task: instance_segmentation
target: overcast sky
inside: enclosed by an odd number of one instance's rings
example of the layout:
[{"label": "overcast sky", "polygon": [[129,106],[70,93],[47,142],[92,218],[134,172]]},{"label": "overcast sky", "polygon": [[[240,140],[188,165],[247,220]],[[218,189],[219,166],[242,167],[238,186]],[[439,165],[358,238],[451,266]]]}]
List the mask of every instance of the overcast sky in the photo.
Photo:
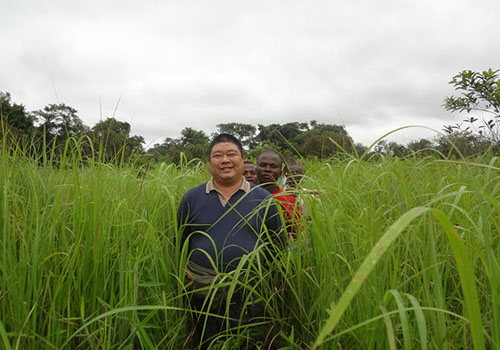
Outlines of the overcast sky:
[{"label": "overcast sky", "polygon": [[[165,137],[180,137],[180,131],[187,126],[210,133],[215,131],[217,123],[240,122],[254,125],[316,120],[321,123],[342,124],[356,141],[367,145],[387,132],[406,125],[422,125],[436,129],[459,122],[464,117],[445,111],[442,105],[444,97],[455,93],[449,82],[459,71],[466,70],[500,69],[500,0],[452,0],[268,1],[138,1],[0,0],[0,91],[9,91],[14,102],[24,104],[29,111],[40,109],[51,103],[65,103],[77,109],[85,124],[92,126],[102,118],[113,116],[131,124],[133,134],[143,135],[148,143],[161,143]],[[394,140],[404,143],[430,134],[425,129],[413,128],[395,134]]]}]

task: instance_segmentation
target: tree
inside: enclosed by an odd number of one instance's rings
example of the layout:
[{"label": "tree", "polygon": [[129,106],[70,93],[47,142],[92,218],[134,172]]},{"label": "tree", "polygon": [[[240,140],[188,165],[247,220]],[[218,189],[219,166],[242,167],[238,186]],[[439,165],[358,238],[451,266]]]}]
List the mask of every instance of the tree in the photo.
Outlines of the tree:
[{"label": "tree", "polygon": [[[481,73],[469,70],[465,70],[456,75],[449,83],[453,85],[455,89],[460,92],[460,96],[456,97],[454,96],[446,97],[443,105],[446,109],[452,112],[465,112],[469,113],[474,112],[481,117],[471,117],[463,121],[469,124],[464,131],[477,131],[478,135],[488,137],[491,141],[496,142],[500,141],[499,135],[498,122],[500,118],[500,80],[498,76],[499,70],[494,70],[490,69]],[[446,126],[452,130],[462,130],[462,125],[458,124],[454,126]],[[479,120],[483,121],[477,130],[473,124]],[[485,112],[491,118],[482,119]]]},{"label": "tree", "polygon": [[479,154],[485,151],[492,144],[486,138],[474,133],[470,130],[453,129],[445,130],[447,134],[436,137],[437,145],[437,149],[447,157],[452,156],[456,158],[472,156]]},{"label": "tree", "polygon": [[240,123],[236,123],[232,122],[234,123],[230,123],[218,124],[216,125],[218,129],[218,133],[227,133],[232,135],[239,139],[239,140],[245,148],[254,148],[256,143],[255,139],[256,127],[252,125],[248,124]]},{"label": "tree", "polygon": [[296,139],[305,141],[298,141],[299,146],[302,142],[301,152],[302,156],[313,156],[321,158],[328,158],[345,151],[349,153],[353,150],[354,143],[352,139],[348,134],[344,126],[332,124],[320,124],[313,120],[310,124],[312,128],[306,131]]},{"label": "tree", "polygon": [[326,131],[322,133],[316,131],[310,135],[314,137],[308,137],[302,149],[302,156],[312,156],[320,158],[329,158],[345,151],[351,151],[353,143],[348,136],[331,131]]},{"label": "tree", "polygon": [[6,127],[10,128],[14,134],[28,134],[33,132],[35,118],[27,112],[26,113],[25,108],[23,105],[12,103],[10,93],[6,92],[0,92],[0,120],[4,123]]},{"label": "tree", "polygon": [[181,159],[181,152],[185,155],[188,160],[197,158],[200,159],[206,159],[209,146],[209,137],[202,131],[196,130],[190,127],[186,127],[181,132],[181,138],[172,138],[168,137],[160,144],[156,144],[147,151],[148,154],[152,156],[158,161],[175,163],[179,163]]},{"label": "tree", "polygon": [[[259,132],[256,138],[259,146],[266,145],[278,152],[287,157],[294,157],[298,155],[305,156],[311,156],[328,158],[339,152],[342,148],[346,151],[350,152],[353,148],[353,140],[348,134],[344,126],[332,124],[320,124],[314,120],[309,123],[292,122],[281,125],[279,124],[272,124],[267,126],[259,124],[258,127]],[[336,141],[342,147],[335,146]]]},{"label": "tree", "polygon": [[196,130],[190,127],[185,127],[181,132],[181,144],[185,147],[191,145],[204,144],[208,143],[209,139],[207,135],[202,131]]},{"label": "tree", "polygon": [[408,143],[407,146],[408,150],[416,154],[427,155],[434,153],[434,146],[433,142],[427,139],[423,138],[422,138],[418,140],[413,140]]},{"label": "tree", "polygon": [[348,134],[344,126],[342,125],[317,123],[317,122],[313,121],[312,123],[311,121],[311,131],[314,131],[320,133],[328,132],[332,132],[343,135],[348,136]]},{"label": "tree", "polygon": [[355,154],[360,157],[362,155],[368,150],[368,147],[361,143],[356,143],[354,144]]},{"label": "tree", "polygon": [[270,144],[275,145],[275,151],[282,152],[289,151],[295,153],[295,150],[300,149],[304,141],[299,136],[306,131],[309,130],[308,124],[306,123],[293,122],[280,125],[282,124],[271,124],[267,126],[259,124],[258,129],[259,132],[255,139],[259,145]]},{"label": "tree", "polygon": [[59,144],[63,144],[67,138],[80,136],[89,131],[88,128],[77,115],[77,110],[64,104],[49,104],[42,110],[32,112],[32,114],[37,120],[39,124],[38,129],[41,134],[45,133],[47,143],[55,141]]},{"label": "tree", "polygon": [[114,118],[108,118],[103,121],[98,122],[92,129],[92,137],[97,147],[97,151],[100,151],[105,161],[111,161],[123,158],[123,160],[129,160],[132,154],[143,153],[143,145],[145,142],[143,136],[130,136],[130,123],[120,121]]},{"label": "tree", "polygon": [[103,121],[96,123],[92,129],[96,137],[100,138],[105,136],[112,132],[118,135],[123,135],[129,137],[131,127],[129,123],[120,121],[114,118],[108,118]]},{"label": "tree", "polygon": [[205,159],[207,156],[207,152],[209,144],[209,138],[203,131],[199,131],[189,127],[185,127],[181,132],[180,142],[183,147],[183,151],[188,159],[192,159],[196,158],[201,159]]},{"label": "tree", "polygon": [[408,153],[408,148],[403,145],[396,143],[398,142],[392,141],[387,144],[387,149],[389,153],[390,150],[391,155],[399,157],[403,157],[407,155]]},{"label": "tree", "polygon": [[180,153],[183,152],[183,147],[180,140],[168,137],[160,144],[154,144],[149,150],[148,148],[147,154],[151,155],[156,161],[174,163],[178,163],[180,159]]}]

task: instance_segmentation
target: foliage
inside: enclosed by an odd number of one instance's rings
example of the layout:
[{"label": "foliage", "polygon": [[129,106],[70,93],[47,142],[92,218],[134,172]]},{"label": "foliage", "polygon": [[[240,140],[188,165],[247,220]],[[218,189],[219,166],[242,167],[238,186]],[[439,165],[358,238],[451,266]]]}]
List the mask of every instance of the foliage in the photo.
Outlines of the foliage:
[{"label": "foliage", "polygon": [[189,127],[185,127],[181,132],[181,136],[182,135],[180,140],[181,144],[184,148],[184,152],[189,159],[196,159],[194,158],[202,159],[206,159],[208,152],[209,137],[202,131],[195,130]]},{"label": "foliage", "polygon": [[4,127],[10,128],[13,133],[18,134],[27,134],[33,131],[35,118],[26,111],[23,105],[12,102],[10,93],[6,92],[0,92],[0,120],[5,124]]},{"label": "foliage", "polygon": [[227,133],[232,135],[236,137],[242,143],[243,147],[247,149],[256,147],[256,142],[254,138],[256,131],[256,127],[250,124],[238,123],[234,123],[229,123],[217,124],[218,134],[223,133]]},{"label": "foliage", "polygon": [[447,157],[453,156],[456,159],[466,157],[474,156],[484,152],[492,146],[489,140],[482,136],[474,133],[469,129],[464,130],[457,128],[447,129],[445,135],[438,136],[436,139],[437,145],[437,149]]},{"label": "foliage", "polygon": [[[376,163],[342,160],[335,163],[306,160],[303,186],[321,193],[315,197],[299,189],[298,195],[305,207],[304,228],[295,244],[277,255],[272,272],[228,274],[213,289],[236,285],[258,295],[265,303],[267,317],[263,326],[268,342],[260,348],[313,349],[314,343],[321,349],[482,349],[500,348],[499,290],[500,166],[499,159],[486,154],[467,161],[387,157]],[[80,145],[70,144],[70,159],[59,167],[44,167],[21,152],[0,152],[0,189],[7,194],[0,203],[0,290],[0,349],[171,349],[192,348],[190,314],[186,298],[190,293],[184,289],[184,271],[176,226],[176,212],[181,196],[190,188],[208,179],[207,167],[200,162],[178,165],[153,165],[149,170],[137,169],[128,164],[118,167],[97,160],[83,162],[78,157]],[[250,330],[238,329],[221,339],[214,348],[239,348],[238,343],[255,340],[249,332],[261,325],[252,325]]]},{"label": "foliage", "polygon": [[34,111],[32,114],[37,120],[39,125],[38,128],[40,134],[45,133],[48,143],[57,140],[60,144],[64,143],[67,138],[80,136],[84,134],[88,131],[88,127],[82,121],[77,114],[77,110],[62,103],[60,104],[50,104],[46,106],[41,110]]},{"label": "foliage", "polygon": [[245,153],[245,158],[250,160],[257,161],[259,155],[266,151],[273,150],[277,150],[276,145],[275,145],[267,141],[251,149]]},{"label": "foliage", "polygon": [[91,137],[95,144],[98,153],[104,161],[119,161],[128,160],[133,154],[142,153],[143,151],[144,137],[135,135],[130,137],[130,123],[120,121],[114,118],[108,118],[99,122],[92,128]]},{"label": "foliage", "polygon": [[364,145],[361,143],[355,143],[354,146],[354,151],[353,149],[354,154],[358,157],[360,156],[368,150],[368,147]]},{"label": "foliage", "polygon": [[262,145],[266,143],[273,144],[277,152],[283,152],[287,150],[294,153],[303,146],[304,139],[300,136],[309,129],[308,123],[290,122],[291,123],[279,124],[273,124],[267,125],[258,124],[258,133],[256,137],[256,141],[258,145]]},{"label": "foliage", "polygon": [[418,140],[413,140],[408,143],[407,146],[408,150],[414,152],[427,152],[434,147],[434,145],[432,141],[424,138],[422,138]]},{"label": "foliage", "polygon": [[403,145],[398,144],[398,143],[393,141],[381,140],[376,144],[375,148],[375,152],[381,154],[393,156],[402,157],[406,156],[408,153],[408,149]]},{"label": "foliage", "polygon": [[302,149],[302,153],[310,156],[317,157],[321,159],[328,158],[338,154],[351,153],[353,145],[352,140],[349,136],[332,131],[319,132],[314,129],[306,133],[307,137]]},{"label": "foliage", "polygon": [[183,148],[180,142],[180,140],[167,137],[161,144],[157,143],[147,150],[147,155],[152,156],[155,161],[159,162],[174,163],[178,163],[179,158],[179,154],[182,152]]},{"label": "foliage", "polygon": [[188,160],[197,159],[206,159],[208,150],[209,140],[208,136],[202,131],[196,130],[187,126],[181,132],[181,138],[177,139],[169,138],[171,137],[166,138],[162,144],[156,144],[148,150],[148,154],[154,157],[158,161],[173,163],[178,164],[182,158],[182,153]]},{"label": "foliage", "polygon": [[[386,155],[400,157],[412,156],[469,157],[492,150],[495,155],[500,154],[500,140],[498,119],[500,118],[500,86],[499,71],[490,69],[482,72],[465,70],[456,75],[450,82],[460,95],[445,98],[443,106],[451,112],[475,113],[459,124],[444,126],[445,135],[436,136],[432,141],[424,139],[410,142],[407,146],[383,140],[369,150],[363,145],[354,142],[343,125],[323,124],[316,121],[302,122],[275,123],[268,125],[260,124],[256,127],[249,124],[232,122],[217,124],[217,133],[230,133],[240,139],[246,150],[247,157],[256,158],[262,150],[272,149],[281,154],[284,159],[292,161],[297,158],[316,158],[320,159],[350,157],[368,152],[365,159],[380,160]],[[41,110],[27,113],[23,105],[13,103],[8,92],[0,92],[0,112],[3,130],[9,130],[10,140],[22,135],[30,136],[25,140],[35,140],[32,149],[43,149],[47,145],[53,145],[53,158],[59,157],[69,138],[87,137],[87,145],[82,145],[81,154],[88,156],[99,155],[104,162],[119,162],[137,157],[144,153],[142,136],[130,136],[130,124],[111,118],[99,122],[92,128],[87,127],[78,116],[76,110],[64,104],[50,104]],[[179,164],[183,160],[205,159],[209,140],[204,131],[187,127],[182,129],[180,138],[166,137],[163,143],[154,145],[147,152],[147,156],[156,161]]]},{"label": "foliage", "polygon": [[256,138],[258,145],[271,145],[271,147],[285,156],[315,157],[326,158],[331,157],[337,154],[346,152],[348,153],[352,152],[354,143],[352,139],[348,134],[344,126],[329,124],[320,124],[313,120],[309,123],[303,123],[295,122],[283,124],[273,124],[266,126],[259,124],[258,127],[259,132]]},{"label": "foliage", "polygon": [[[478,135],[487,137],[494,142],[499,142],[500,138],[498,124],[500,117],[500,87],[499,70],[492,71],[491,67],[488,71],[476,72],[469,70],[465,70],[456,75],[449,83],[453,85],[455,89],[460,92],[460,96],[451,96],[445,98],[443,106],[448,110],[454,112],[465,112],[469,113],[475,112],[480,118],[472,117],[463,121],[470,124],[464,131],[470,131],[476,121],[481,120],[482,124],[478,129]],[[456,125],[447,127],[456,130],[461,130],[462,126],[460,123]],[[481,116],[485,113],[492,117],[485,119]]]}]

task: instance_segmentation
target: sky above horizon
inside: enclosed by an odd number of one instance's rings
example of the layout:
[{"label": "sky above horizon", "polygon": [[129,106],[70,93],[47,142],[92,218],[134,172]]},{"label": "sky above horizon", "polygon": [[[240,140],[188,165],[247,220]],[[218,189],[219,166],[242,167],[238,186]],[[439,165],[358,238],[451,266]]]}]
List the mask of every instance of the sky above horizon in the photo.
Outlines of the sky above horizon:
[{"label": "sky above horizon", "polygon": [[0,91],[10,92],[13,102],[24,104],[29,111],[38,110],[51,103],[64,103],[76,109],[85,124],[92,126],[100,120],[111,116],[131,124],[133,134],[142,135],[148,144],[160,143],[167,137],[178,138],[184,126],[211,133],[216,130],[216,124],[232,122],[263,124],[316,121],[323,123],[344,125],[354,141],[368,145],[391,130],[410,125],[421,125],[426,127],[408,128],[393,134],[390,139],[402,143],[433,135],[445,125],[459,123],[466,115],[448,113],[442,106],[444,98],[455,93],[449,82],[453,76],[466,69],[477,71],[500,68],[500,43],[498,32],[500,0],[397,1],[391,0],[342,2],[338,1],[181,1],[118,1],[0,0],[0,34],[3,42],[0,60]]}]

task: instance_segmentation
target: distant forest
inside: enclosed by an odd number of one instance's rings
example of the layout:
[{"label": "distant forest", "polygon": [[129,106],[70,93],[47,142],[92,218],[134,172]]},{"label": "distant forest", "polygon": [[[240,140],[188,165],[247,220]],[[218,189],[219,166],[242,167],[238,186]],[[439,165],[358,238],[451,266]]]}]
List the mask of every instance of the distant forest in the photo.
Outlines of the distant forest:
[{"label": "distant forest", "polygon": [[[279,152],[287,159],[308,158],[327,159],[337,157],[369,155],[387,155],[401,157],[412,155],[420,156],[433,155],[444,158],[474,156],[490,150],[496,155],[500,155],[500,141],[498,123],[500,116],[500,80],[497,71],[490,70],[482,72],[464,71],[455,76],[450,82],[460,94],[444,98],[443,106],[447,111],[467,113],[468,117],[460,124],[443,126],[444,133],[431,139],[414,140],[405,145],[382,140],[371,148],[354,141],[342,125],[318,123],[315,119],[309,122],[291,122],[283,124],[255,125],[240,123],[217,124],[217,133],[229,133],[239,138],[247,151],[247,158],[254,158],[264,149],[273,149]],[[142,162],[150,161],[176,163],[182,160],[206,159],[210,136],[201,130],[185,127],[178,138],[167,137],[162,143],[155,144],[146,151],[144,138],[139,135],[130,135],[130,124],[111,117],[101,121],[90,127],[84,124],[76,109],[64,104],[50,104],[40,110],[27,111],[22,104],[13,102],[9,92],[0,92],[0,146],[13,146],[38,157],[45,153],[62,154],[71,142],[78,144],[83,157],[96,157],[105,162],[119,163],[132,160]]]}]

